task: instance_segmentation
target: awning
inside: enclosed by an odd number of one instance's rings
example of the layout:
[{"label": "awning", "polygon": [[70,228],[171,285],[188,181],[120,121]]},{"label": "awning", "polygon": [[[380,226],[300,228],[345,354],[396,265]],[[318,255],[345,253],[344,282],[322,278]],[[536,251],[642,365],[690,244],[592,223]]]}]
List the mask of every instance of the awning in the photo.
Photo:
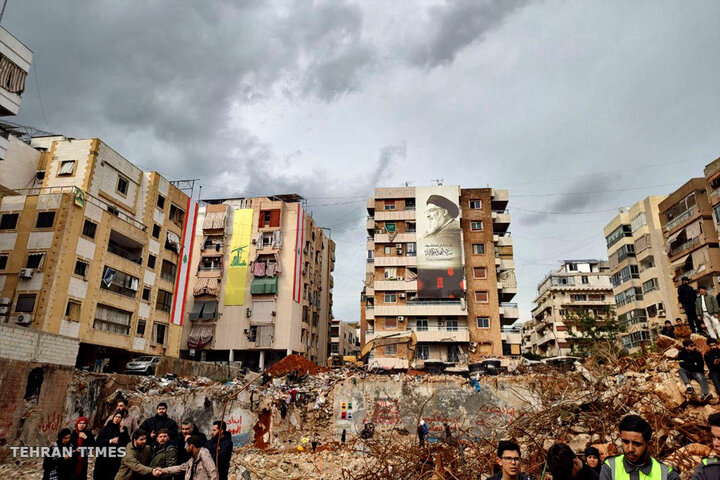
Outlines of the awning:
[{"label": "awning", "polygon": [[226,215],[225,211],[221,212],[212,212],[206,213],[203,223],[203,229],[213,230],[216,229],[224,229]]},{"label": "awning", "polygon": [[194,325],[188,338],[187,344],[190,349],[200,349],[209,344],[212,340],[214,335],[215,327],[214,325],[210,325],[198,324],[199,325]]},{"label": "awning", "polygon": [[218,296],[218,290],[219,278],[197,278],[193,291],[194,296],[209,295]]},{"label": "awning", "polygon": [[218,301],[196,301],[193,306],[192,312],[191,310],[189,317],[190,321],[201,320],[215,319],[217,315]]},{"label": "awning", "polygon": [[675,233],[669,237],[668,237],[667,241],[668,245],[672,244],[684,230],[685,229],[681,229]]},{"label": "awning", "polygon": [[174,247],[177,251],[177,253],[180,253],[181,247],[180,237],[175,233],[171,231],[167,231],[167,243]]},{"label": "awning", "polygon": [[263,294],[278,293],[278,277],[256,277],[253,281],[251,287],[251,294]]},{"label": "awning", "polygon": [[266,300],[262,301],[253,301],[252,308],[252,312],[250,320],[250,325],[263,325],[272,324],[274,319],[276,307],[276,302],[273,300]]},{"label": "awning", "polygon": [[671,263],[671,267],[673,268],[677,268],[685,263],[690,254],[687,254]]}]

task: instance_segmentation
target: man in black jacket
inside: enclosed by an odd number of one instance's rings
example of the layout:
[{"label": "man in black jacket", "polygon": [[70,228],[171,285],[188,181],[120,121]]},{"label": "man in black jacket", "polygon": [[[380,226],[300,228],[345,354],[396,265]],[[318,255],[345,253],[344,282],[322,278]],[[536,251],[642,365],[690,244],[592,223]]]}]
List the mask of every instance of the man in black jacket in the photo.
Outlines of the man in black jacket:
[{"label": "man in black jacket", "polygon": [[521,459],[520,448],[516,443],[509,441],[500,441],[498,445],[497,454],[497,463],[501,470],[487,480],[530,480],[528,476],[520,472],[520,465]]},{"label": "man in black jacket", "polygon": [[181,464],[189,460],[191,454],[186,451],[186,441],[192,436],[197,436],[201,438],[203,446],[207,443],[207,438],[198,428],[192,419],[186,419],[182,421],[180,429],[181,430],[180,435],[176,438],[174,442],[178,452],[178,464]]},{"label": "man in black jacket", "polygon": [[718,345],[718,340],[710,337],[707,342],[709,349],[704,356],[705,362],[708,368],[710,378],[719,396],[720,396],[720,349]]},{"label": "man in black jacket", "polygon": [[667,319],[664,323],[664,327],[661,329],[660,334],[667,336],[674,339],[675,335],[674,328],[671,321]]},{"label": "man in black jacket", "polygon": [[553,480],[598,480],[598,473],[586,465],[579,459],[568,445],[563,443],[556,443],[548,450],[547,459],[547,465],[548,469],[552,474]]},{"label": "man in black jacket", "polygon": [[214,421],[212,428],[212,438],[207,442],[206,447],[209,451],[213,460],[216,464],[218,471],[218,480],[227,480],[228,476],[231,458],[233,451],[232,435],[227,431],[227,424],[223,421]]},{"label": "man in black jacket", "polygon": [[697,349],[695,343],[689,339],[683,340],[683,347],[678,356],[680,363],[680,367],[678,373],[686,387],[686,393],[694,393],[694,389],[690,383],[690,378],[694,379],[701,385],[702,402],[707,401],[709,398],[707,382],[704,375],[704,366],[703,357]]},{"label": "man in black jacket", "polygon": [[703,329],[702,325],[697,315],[695,306],[697,295],[697,291],[690,286],[688,277],[682,277],[681,284],[677,290],[679,303],[682,305],[687,317],[690,328],[693,333],[702,333]]},{"label": "man in black jacket", "polygon": [[167,430],[171,441],[175,439],[178,435],[178,430],[176,422],[167,416],[167,404],[164,402],[160,402],[157,406],[157,412],[155,416],[147,419],[140,425],[140,429],[141,429],[149,433],[148,443],[152,446],[156,446],[156,438],[158,433],[162,428]]}]

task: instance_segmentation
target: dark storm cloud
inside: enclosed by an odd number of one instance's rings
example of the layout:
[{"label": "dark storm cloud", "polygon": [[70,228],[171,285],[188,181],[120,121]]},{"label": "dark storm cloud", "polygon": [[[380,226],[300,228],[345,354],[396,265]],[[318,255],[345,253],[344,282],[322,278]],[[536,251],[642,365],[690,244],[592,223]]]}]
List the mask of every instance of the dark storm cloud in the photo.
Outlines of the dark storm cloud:
[{"label": "dark storm cloud", "polygon": [[428,17],[428,32],[425,42],[411,47],[408,57],[410,62],[415,66],[432,68],[438,66],[451,64],[461,50],[482,39],[487,32],[501,24],[504,19],[516,9],[527,4],[528,0],[505,0],[501,1],[479,0],[448,0],[445,4],[431,7],[427,13]]}]

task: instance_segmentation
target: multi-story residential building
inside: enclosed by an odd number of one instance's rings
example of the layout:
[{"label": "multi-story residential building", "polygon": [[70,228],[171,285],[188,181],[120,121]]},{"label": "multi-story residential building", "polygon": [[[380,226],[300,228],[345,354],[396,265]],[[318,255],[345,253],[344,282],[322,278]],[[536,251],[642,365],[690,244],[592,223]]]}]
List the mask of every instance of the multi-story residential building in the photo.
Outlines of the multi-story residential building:
[{"label": "multi-story residential building", "polygon": [[439,362],[449,367],[475,362],[485,357],[502,355],[501,325],[513,324],[519,315],[517,305],[510,302],[516,294],[512,238],[509,233],[508,191],[488,188],[463,189],[458,186],[377,188],[367,204],[367,265],[365,285],[361,298],[361,341],[363,345],[377,337],[410,335],[413,330],[418,340],[414,359],[408,359],[406,345],[389,345],[373,349],[370,363],[389,368],[406,368],[412,364],[421,369],[432,362],[436,368]]},{"label": "multi-story residential building", "polygon": [[538,294],[534,301],[536,306],[532,311],[532,319],[523,325],[523,351],[546,356],[568,355],[572,352],[573,342],[582,340],[582,330],[578,325],[576,319],[585,313],[598,318],[606,318],[615,305],[607,261],[591,259],[587,260],[565,260],[559,269],[548,274],[538,285]]},{"label": "multi-story residential building", "polygon": [[330,330],[330,355],[340,355],[338,356],[348,355],[352,352],[358,350],[359,340],[356,335],[356,329],[354,324],[346,323],[339,320],[332,320]]},{"label": "multi-story residential building", "polygon": [[604,230],[608,251],[610,280],[613,286],[618,321],[626,329],[622,336],[623,346],[631,351],[637,350],[641,343],[651,341],[668,318],[674,320],[679,314],[676,291],[671,279],[670,262],[666,254],[667,249],[660,222],[659,205],[666,197],[652,195],[628,208],[623,208],[615,218],[605,226]]},{"label": "multi-story residential building", "polygon": [[171,321],[172,303],[176,287],[176,271],[181,261],[178,254],[190,198],[157,173],[142,171],[98,139],[71,139],[57,136],[31,139],[31,144],[18,148],[32,168],[14,170],[15,182],[29,187],[14,190],[0,200],[0,320],[33,329],[80,339],[77,365],[92,364],[99,346],[104,348],[113,369],[121,369],[132,354],[161,354],[178,357],[181,327]]},{"label": "multi-story residential building", "polygon": [[263,197],[209,200],[200,208],[194,242],[190,284],[193,294],[187,309],[189,321],[183,337],[183,357],[205,360],[239,361],[248,366],[262,369],[290,354],[300,354],[317,363],[324,363],[328,356],[333,300],[332,296],[335,244],[305,211],[305,201],[298,194]]},{"label": "multi-story residential building", "polygon": [[713,162],[708,167],[709,180],[702,178],[694,178],[688,181],[659,204],[659,214],[666,245],[667,254],[670,261],[670,275],[676,287],[680,284],[682,277],[687,277],[694,288],[703,286],[712,292],[717,292],[720,269],[720,249],[718,245],[718,234],[713,216],[713,204],[709,203],[712,198],[717,205],[717,195],[708,195],[707,188],[711,188],[717,178],[712,171]]},{"label": "multi-story residential building", "polygon": [[521,326],[511,325],[513,326],[504,326],[501,331],[502,335],[502,342],[503,356],[508,357],[519,357],[522,352],[522,335],[523,331]]}]

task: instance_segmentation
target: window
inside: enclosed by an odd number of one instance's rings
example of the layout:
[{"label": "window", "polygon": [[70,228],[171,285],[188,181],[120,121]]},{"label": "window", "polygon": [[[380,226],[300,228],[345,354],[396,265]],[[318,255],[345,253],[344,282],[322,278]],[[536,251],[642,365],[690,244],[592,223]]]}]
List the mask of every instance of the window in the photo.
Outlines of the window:
[{"label": "window", "polygon": [[641,212],[631,220],[631,231],[634,232],[644,225],[646,225],[646,217],[645,212]]},{"label": "window", "polygon": [[119,217],[120,213],[119,209],[116,206],[112,205],[108,205],[107,210],[109,213],[117,217]]},{"label": "window", "polygon": [[43,263],[44,253],[29,253],[26,263],[26,268],[30,268],[37,269],[41,268]]},{"label": "window", "polygon": [[15,311],[16,312],[33,313],[34,309],[36,294],[19,294],[16,304]]},{"label": "window", "polygon": [[477,317],[477,328],[490,328],[490,321],[489,317]]},{"label": "window", "polygon": [[482,209],[482,200],[478,199],[471,199],[469,202],[469,208],[472,209]]},{"label": "window", "polygon": [[574,294],[573,296],[572,294],[573,301],[578,302],[583,302],[587,301],[587,295],[585,294]]},{"label": "window", "polygon": [[8,254],[0,254],[0,270],[2,270],[6,269],[8,260]]},{"label": "window", "polygon": [[72,176],[74,172],[75,168],[75,160],[68,160],[66,161],[62,161],[60,167],[58,171],[57,176]]},{"label": "window", "polygon": [[473,254],[478,255],[483,255],[485,252],[485,245],[481,243],[479,244],[472,244]]},{"label": "window", "polygon": [[255,342],[257,337],[257,326],[250,326],[249,332],[248,335],[248,341],[253,342]]},{"label": "window", "polygon": [[147,263],[147,267],[154,270],[156,265],[156,256],[149,253]]},{"label": "window", "polygon": [[76,260],[74,271],[74,274],[79,276],[85,278],[87,275],[89,264],[86,262],[80,260]]},{"label": "window", "polygon": [[572,263],[568,265],[568,270],[571,271],[578,271],[578,265],[573,263]]},{"label": "window", "polygon": [[155,344],[161,345],[165,345],[167,325],[156,323],[154,325],[154,334],[153,339]]},{"label": "window", "polygon": [[389,318],[385,318],[384,325],[385,329],[396,328],[397,326],[397,321],[396,317],[387,317]]},{"label": "window", "polygon": [[155,224],[153,226],[152,236],[157,239],[159,239],[161,231],[161,227],[159,225]]},{"label": "window", "polygon": [[393,280],[397,278],[397,267],[385,267],[384,270],[384,278],[387,279],[391,279]]},{"label": "window", "polygon": [[18,221],[19,215],[17,212],[12,214],[3,214],[0,220],[0,230],[6,230],[15,229]]},{"label": "window", "polygon": [[408,242],[410,243],[406,243],[406,256],[416,256],[416,243],[414,242]]},{"label": "window", "polygon": [[98,304],[95,313],[93,328],[99,330],[125,335],[129,334],[130,325],[132,316],[132,312],[126,311],[106,305]]},{"label": "window", "polygon": [[66,306],[65,318],[69,321],[78,322],[80,321],[81,303],[75,301],[69,300]]},{"label": "window", "polygon": [[370,260],[374,259],[374,251],[372,250],[367,250],[367,259]]},{"label": "window", "polygon": [[156,205],[158,209],[163,210],[165,205],[165,197],[159,194],[158,193],[157,201]]},{"label": "window", "polygon": [[482,221],[472,221],[471,224],[471,230],[474,231],[482,231],[483,229],[482,225]]},{"label": "window", "polygon": [[172,293],[159,289],[157,296],[156,304],[155,309],[163,311],[169,313],[171,309],[172,297]]},{"label": "window", "polygon": [[177,226],[183,226],[185,216],[185,212],[179,207],[173,204],[171,204],[169,216],[170,220],[174,222]]},{"label": "window", "polygon": [[385,224],[385,228],[386,232],[391,233],[395,233],[396,231],[396,223],[394,222],[386,222]]},{"label": "window", "polygon": [[261,210],[259,218],[259,228],[270,227],[280,227],[280,216],[281,212],[278,208],[274,210]]},{"label": "window", "polygon": [[82,233],[83,236],[94,239],[96,234],[97,225],[94,223],[86,219],[84,222]]},{"label": "window", "polygon": [[264,217],[264,225],[268,225],[270,223],[271,219],[271,212],[269,211],[265,211],[264,213],[263,211]]},{"label": "window", "polygon": [[416,321],[416,327],[417,331],[428,331],[428,319],[422,319],[418,318]]},{"label": "window", "polygon": [[391,255],[392,253],[392,248],[393,247],[385,245],[387,246],[384,246],[384,254],[387,255]]},{"label": "window", "polygon": [[163,259],[161,271],[161,278],[170,282],[174,282],[176,274],[177,266],[173,263]]},{"label": "window", "polygon": [[457,331],[458,329],[458,320],[455,318],[451,318],[446,320],[446,329],[449,331]]},{"label": "window", "polygon": [[151,289],[150,287],[144,287],[143,289],[142,296],[142,300],[149,302],[150,301]]},{"label": "window", "polygon": [[385,293],[384,298],[385,303],[396,303],[397,301],[397,297],[395,293]]},{"label": "window", "polygon": [[146,325],[146,320],[140,319],[139,318],[136,330],[136,336],[139,337],[144,337],[145,333]]},{"label": "window", "polygon": [[474,267],[473,270],[473,278],[476,279],[487,279],[487,268],[485,267]]},{"label": "window", "polygon": [[488,303],[489,299],[488,298],[488,292],[486,291],[476,291],[475,294],[475,302],[478,303]]},{"label": "window", "polygon": [[415,233],[416,231],[416,222],[406,222],[406,230],[405,228],[406,233]]},{"label": "window", "polygon": [[581,276],[582,285],[583,284],[589,284],[589,277],[587,276]]},{"label": "window", "polygon": [[424,360],[429,359],[429,345],[417,345],[416,352],[416,359],[420,360]]},{"label": "window", "polygon": [[53,224],[54,224],[55,212],[39,212],[36,223],[36,228],[52,228]]},{"label": "window", "polygon": [[384,204],[384,210],[395,210],[396,208],[396,202],[393,200],[389,201],[385,201]]},{"label": "window", "polygon": [[133,276],[106,266],[104,270],[102,280],[100,285],[101,289],[107,290],[128,297],[135,298],[139,287],[139,279]]},{"label": "window", "polygon": [[397,345],[387,345],[384,347],[384,351],[385,355],[391,355],[393,356],[397,354]]},{"label": "window", "polygon": [[646,293],[650,291],[655,290],[659,288],[659,286],[657,278],[651,278],[651,279],[643,283],[642,287],[643,291],[643,293]]},{"label": "window", "polygon": [[116,191],[122,194],[123,195],[127,195],[129,184],[129,180],[121,176],[118,176],[117,186],[116,187]]}]

